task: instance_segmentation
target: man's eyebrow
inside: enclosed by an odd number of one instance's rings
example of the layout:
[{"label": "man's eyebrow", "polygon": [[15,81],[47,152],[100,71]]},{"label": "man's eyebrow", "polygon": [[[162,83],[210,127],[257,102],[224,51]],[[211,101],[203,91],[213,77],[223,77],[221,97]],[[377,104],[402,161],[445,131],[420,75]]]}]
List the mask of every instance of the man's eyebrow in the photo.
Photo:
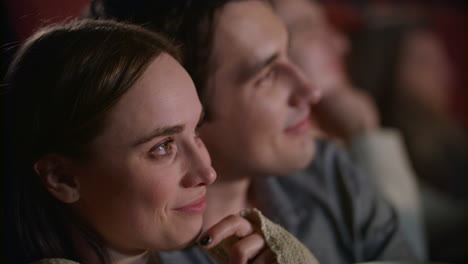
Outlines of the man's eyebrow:
[{"label": "man's eyebrow", "polygon": [[288,57],[289,55],[289,50],[291,46],[292,39],[291,35],[292,37],[292,31],[288,28],[286,28],[287,32],[287,44],[286,42],[287,47],[286,45],[288,52]]},{"label": "man's eyebrow", "polygon": [[136,140],[132,145],[134,147],[145,143],[155,138],[163,136],[168,136],[180,133],[184,130],[185,126],[186,125],[177,125],[173,126],[169,126],[161,127],[156,129],[150,133]]},{"label": "man's eyebrow", "polygon": [[271,64],[279,57],[279,53],[277,52],[268,57],[268,58],[257,63],[247,69],[244,76],[247,78],[245,79],[251,78],[251,77],[256,75],[259,72]]}]

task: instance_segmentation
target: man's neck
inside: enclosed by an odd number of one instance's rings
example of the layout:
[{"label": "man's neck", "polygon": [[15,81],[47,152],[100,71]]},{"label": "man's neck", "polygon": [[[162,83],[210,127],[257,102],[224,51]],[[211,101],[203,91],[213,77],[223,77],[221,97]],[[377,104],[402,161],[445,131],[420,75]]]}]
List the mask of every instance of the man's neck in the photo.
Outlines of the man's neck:
[{"label": "man's neck", "polygon": [[251,206],[248,197],[248,193],[251,182],[250,177],[245,177],[231,178],[227,180],[223,177],[220,178],[208,188],[207,196],[208,204],[207,209],[204,215],[204,227],[209,228],[227,216],[233,214],[237,214],[242,210]]}]

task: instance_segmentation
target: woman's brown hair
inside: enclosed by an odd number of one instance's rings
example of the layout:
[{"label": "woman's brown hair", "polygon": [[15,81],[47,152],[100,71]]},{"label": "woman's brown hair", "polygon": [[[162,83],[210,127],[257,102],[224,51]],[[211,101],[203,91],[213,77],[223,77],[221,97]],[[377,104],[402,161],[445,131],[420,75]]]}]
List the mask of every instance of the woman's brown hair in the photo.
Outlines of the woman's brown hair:
[{"label": "woman's brown hair", "polygon": [[[58,257],[81,261],[74,251],[67,225],[80,222],[67,212],[67,207],[48,193],[33,170],[33,164],[41,157],[50,153],[76,158],[86,157],[88,143],[97,136],[106,124],[106,113],[132,86],[143,73],[153,59],[164,52],[178,58],[176,48],[162,36],[135,26],[109,21],[81,20],[42,29],[33,35],[19,50],[10,66],[6,79],[7,127],[8,158],[5,183],[8,188],[6,230],[8,263],[26,263],[44,258]],[[89,242],[103,262],[107,262],[104,248],[97,237],[87,235]]]}]

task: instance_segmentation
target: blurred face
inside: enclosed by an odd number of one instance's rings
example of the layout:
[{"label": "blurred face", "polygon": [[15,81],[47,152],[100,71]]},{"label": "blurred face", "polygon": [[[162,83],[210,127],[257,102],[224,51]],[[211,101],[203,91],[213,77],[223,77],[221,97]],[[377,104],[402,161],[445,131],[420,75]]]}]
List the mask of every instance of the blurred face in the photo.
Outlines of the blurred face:
[{"label": "blurred face", "polygon": [[254,175],[277,174],[285,174],[303,168],[312,160],[315,146],[310,127],[309,114],[310,104],[318,100],[321,94],[308,81],[304,75],[289,59],[287,54],[288,44],[288,34],[283,24],[275,15],[270,6],[261,1],[235,1],[228,4],[218,13],[214,36],[214,47],[211,57],[211,62],[214,66],[207,86],[214,121],[207,122],[201,130],[201,134],[212,156],[215,168],[220,170]]},{"label": "blurred face", "polygon": [[74,170],[79,183],[80,200],[73,205],[75,210],[104,240],[113,249],[121,252],[134,253],[147,249],[160,251],[178,249],[183,247],[197,236],[202,226],[202,214],[205,208],[205,198],[206,186],[213,182],[216,176],[210,164],[210,159],[206,149],[196,132],[202,110],[193,84],[187,73],[173,58],[166,54],[162,54],[154,60],[140,78],[109,112],[106,121],[107,127],[91,144],[92,153],[85,161],[76,161]]},{"label": "blurred face", "polygon": [[400,86],[405,89],[401,92],[429,108],[442,113],[447,110],[448,93],[451,86],[452,76],[452,69],[446,53],[442,44],[432,32],[420,30],[411,33],[407,35],[403,42],[399,71],[400,80]]},{"label": "blurred face", "polygon": [[306,74],[317,85],[323,90],[324,94],[331,92],[331,90],[336,89],[348,84],[347,78],[345,72],[343,57],[347,51],[348,45],[346,39],[331,27],[321,7],[313,0],[275,0],[276,11],[286,25],[291,35],[291,42],[289,52],[291,58]]}]

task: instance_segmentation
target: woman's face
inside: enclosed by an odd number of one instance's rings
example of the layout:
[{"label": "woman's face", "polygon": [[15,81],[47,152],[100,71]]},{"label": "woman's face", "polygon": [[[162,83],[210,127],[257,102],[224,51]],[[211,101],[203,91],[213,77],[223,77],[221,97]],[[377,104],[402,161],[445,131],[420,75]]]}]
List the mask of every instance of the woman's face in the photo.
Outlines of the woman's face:
[{"label": "woman's face", "polygon": [[80,199],[72,205],[76,213],[97,232],[109,247],[120,252],[135,253],[148,249],[159,251],[179,249],[191,242],[200,232],[202,225],[202,217],[206,204],[205,198],[206,186],[212,183],[216,177],[207,150],[197,134],[197,130],[202,110],[194,85],[186,72],[173,58],[166,54],[162,54],[155,59],[140,78],[109,112],[106,118],[106,127],[91,143],[91,153],[86,160],[73,162],[75,176],[78,181]]}]

